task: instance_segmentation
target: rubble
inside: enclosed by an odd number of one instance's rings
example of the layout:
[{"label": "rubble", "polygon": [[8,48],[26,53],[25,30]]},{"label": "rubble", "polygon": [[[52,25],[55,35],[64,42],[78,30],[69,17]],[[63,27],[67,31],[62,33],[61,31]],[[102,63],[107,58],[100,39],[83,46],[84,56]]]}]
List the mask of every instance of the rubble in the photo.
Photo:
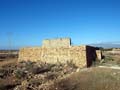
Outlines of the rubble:
[{"label": "rubble", "polygon": [[[74,66],[75,65],[70,62],[65,63],[67,64],[59,63],[55,64],[51,64],[40,62],[20,62],[17,67],[17,68],[13,73],[14,76],[19,79],[22,79],[24,81],[21,81],[21,84],[15,87],[14,90],[49,90],[50,87],[48,87],[52,85],[50,84],[52,84],[57,80],[71,73],[76,72],[76,71],[78,68]],[[21,76],[20,78],[17,76],[16,75],[16,71],[19,71],[19,76],[21,71]]]}]

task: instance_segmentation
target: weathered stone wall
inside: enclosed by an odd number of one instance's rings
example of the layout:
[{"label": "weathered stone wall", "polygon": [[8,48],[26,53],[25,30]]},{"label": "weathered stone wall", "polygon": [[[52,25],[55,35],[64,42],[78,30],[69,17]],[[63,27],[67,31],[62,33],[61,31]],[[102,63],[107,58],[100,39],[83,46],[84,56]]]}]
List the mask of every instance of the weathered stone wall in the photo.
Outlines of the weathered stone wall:
[{"label": "weathered stone wall", "polygon": [[96,51],[97,48],[96,48],[89,46],[71,46],[71,42],[70,38],[60,38],[60,39],[44,40],[43,39],[43,43],[42,47],[25,48],[20,49],[19,56],[19,61],[23,61],[22,60],[26,61],[30,60],[31,61],[40,61],[49,63],[53,63],[62,62],[60,63],[70,62],[72,61],[75,65],[79,67],[83,67],[85,66],[90,67],[92,65],[93,61],[94,61],[98,58],[99,59],[101,59],[102,55],[101,56],[101,51]]},{"label": "weathered stone wall", "polygon": [[72,61],[76,66],[81,67],[87,66],[86,50],[86,46],[76,46],[72,47],[73,46],[69,47],[64,47],[54,48],[38,47],[28,48],[24,48],[20,49],[19,56],[19,61],[23,61],[22,60],[26,61],[30,60],[31,61],[40,61],[38,60],[49,63],[54,63],[59,62],[64,63],[68,61]]},{"label": "weathered stone wall", "polygon": [[100,50],[96,50],[96,55],[98,60],[101,60],[102,58],[102,51]]},{"label": "weathered stone wall", "polygon": [[57,39],[49,39],[43,40],[42,45],[42,47],[48,47],[46,48],[51,47],[56,47],[54,48],[59,47],[70,47],[71,41],[71,39],[69,38],[59,38]]}]

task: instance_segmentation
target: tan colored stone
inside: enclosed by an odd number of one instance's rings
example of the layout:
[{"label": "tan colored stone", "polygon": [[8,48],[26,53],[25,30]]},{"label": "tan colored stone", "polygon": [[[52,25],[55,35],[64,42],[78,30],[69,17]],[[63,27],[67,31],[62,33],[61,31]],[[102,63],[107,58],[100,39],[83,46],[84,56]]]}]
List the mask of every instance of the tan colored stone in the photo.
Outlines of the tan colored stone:
[{"label": "tan colored stone", "polygon": [[24,48],[20,49],[19,54],[19,61],[29,61],[27,60],[38,62],[36,61],[40,61],[50,63],[55,63],[59,62],[63,63],[70,62],[72,61],[76,66],[81,67],[86,67],[91,65],[92,64],[92,60],[95,59],[96,59],[96,57],[94,57],[97,53],[97,58],[101,59],[100,57],[101,57],[100,51],[96,51],[95,53],[95,49],[94,47],[86,46],[87,45],[79,46],[70,46],[70,39],[56,39],[58,40],[54,39],[56,40],[50,40],[46,41],[48,40],[43,41],[43,46],[41,47],[32,47]]},{"label": "tan colored stone", "polygon": [[96,50],[97,59],[100,60],[102,59],[102,51],[100,50]]},{"label": "tan colored stone", "polygon": [[58,38],[56,39],[49,39],[43,40],[42,45],[44,47],[69,47],[71,43],[71,39],[69,38]]}]

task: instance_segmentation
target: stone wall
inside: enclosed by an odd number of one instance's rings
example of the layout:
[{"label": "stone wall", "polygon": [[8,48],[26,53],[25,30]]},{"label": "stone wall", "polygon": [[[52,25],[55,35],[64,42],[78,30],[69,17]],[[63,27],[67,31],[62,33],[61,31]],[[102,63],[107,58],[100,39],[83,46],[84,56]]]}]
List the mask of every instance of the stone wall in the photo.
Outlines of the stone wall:
[{"label": "stone wall", "polygon": [[38,47],[28,48],[24,48],[20,49],[19,56],[19,61],[23,61],[22,60],[26,61],[30,60],[31,61],[36,61],[34,62],[39,61],[50,63],[54,63],[61,62],[61,63],[70,62],[72,61],[76,66],[81,67],[87,66],[86,63],[87,65],[86,60],[87,60],[86,57],[86,46],[73,46],[75,47],[64,48],[66,47],[62,48],[64,47],[56,48],[52,48]]},{"label": "stone wall", "polygon": [[100,50],[96,50],[97,59],[100,60],[102,59],[102,51]]},{"label": "stone wall", "polygon": [[71,41],[71,39],[69,38],[59,38],[57,39],[49,39],[43,40],[42,45],[44,47],[70,47]]},{"label": "stone wall", "polygon": [[81,67],[90,67],[92,64],[94,60],[95,62],[96,58],[101,59],[102,55],[101,57],[101,53],[100,51],[96,51],[96,48],[89,46],[71,46],[71,40],[68,38],[64,38],[62,39],[57,39],[47,40],[43,40],[43,44],[42,47],[34,47],[24,48],[20,49],[19,54],[19,61],[29,61],[27,60],[38,62],[36,61],[40,61],[49,63],[53,63],[62,62],[60,63],[70,62],[72,61],[76,66]]}]

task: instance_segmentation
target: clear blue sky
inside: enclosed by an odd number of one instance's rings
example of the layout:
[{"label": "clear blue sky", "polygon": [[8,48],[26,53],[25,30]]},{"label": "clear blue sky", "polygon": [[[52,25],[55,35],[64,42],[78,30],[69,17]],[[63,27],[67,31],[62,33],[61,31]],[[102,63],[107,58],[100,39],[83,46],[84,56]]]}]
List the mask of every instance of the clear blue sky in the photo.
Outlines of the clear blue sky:
[{"label": "clear blue sky", "polygon": [[73,38],[72,39],[73,44],[78,44],[76,45],[82,44],[86,44],[106,42],[120,41],[120,0],[0,0],[0,48],[8,48],[8,33],[11,32],[12,34],[12,47],[15,48],[26,46],[37,46],[41,45],[42,40],[48,38],[69,37]]}]

